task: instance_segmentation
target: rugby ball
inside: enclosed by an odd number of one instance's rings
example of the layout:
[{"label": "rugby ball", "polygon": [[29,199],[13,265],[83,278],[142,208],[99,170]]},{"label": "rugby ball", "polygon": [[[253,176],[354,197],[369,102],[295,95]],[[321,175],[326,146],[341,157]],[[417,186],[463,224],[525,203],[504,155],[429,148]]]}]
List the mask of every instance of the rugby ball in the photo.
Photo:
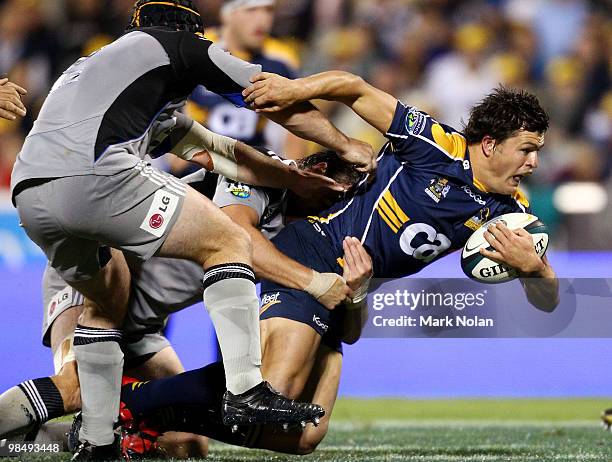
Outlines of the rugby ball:
[{"label": "rugby ball", "polygon": [[461,258],[461,265],[464,272],[468,277],[485,283],[498,283],[505,282],[515,279],[518,275],[515,269],[485,257],[478,252],[482,248],[493,250],[484,237],[487,227],[495,223],[502,222],[510,229],[514,230],[522,228],[529,232],[532,236],[536,252],[540,257],[544,255],[548,246],[549,238],[547,226],[535,216],[527,213],[509,213],[494,218],[486,222],[471,235],[463,248]]}]

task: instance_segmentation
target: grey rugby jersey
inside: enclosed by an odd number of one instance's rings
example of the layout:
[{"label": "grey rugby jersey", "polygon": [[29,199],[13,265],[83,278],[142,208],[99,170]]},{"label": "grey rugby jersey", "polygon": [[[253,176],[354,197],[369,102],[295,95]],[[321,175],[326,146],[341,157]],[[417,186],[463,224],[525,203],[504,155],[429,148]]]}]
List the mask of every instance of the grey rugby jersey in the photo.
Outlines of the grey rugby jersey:
[{"label": "grey rugby jersey", "polygon": [[220,176],[218,182],[213,201],[220,208],[231,205],[245,205],[255,210],[259,218],[258,228],[266,238],[271,239],[277,235],[284,227],[284,216],[286,209],[286,190],[257,187],[234,181],[225,177]]},{"label": "grey rugby jersey", "polygon": [[11,180],[11,192],[22,181],[35,178],[50,178],[90,174],[99,175],[110,175],[132,167],[148,153],[154,157],[170,150],[172,137],[167,136],[176,128],[186,129],[190,126],[177,126],[176,110],[185,104],[187,98],[198,84],[225,97],[238,106],[246,106],[240,92],[249,84],[249,76],[261,71],[261,67],[235,58],[207,40],[185,31],[171,31],[155,28],[144,28],[129,33],[87,57],[79,59],[55,82],[17,158]]}]

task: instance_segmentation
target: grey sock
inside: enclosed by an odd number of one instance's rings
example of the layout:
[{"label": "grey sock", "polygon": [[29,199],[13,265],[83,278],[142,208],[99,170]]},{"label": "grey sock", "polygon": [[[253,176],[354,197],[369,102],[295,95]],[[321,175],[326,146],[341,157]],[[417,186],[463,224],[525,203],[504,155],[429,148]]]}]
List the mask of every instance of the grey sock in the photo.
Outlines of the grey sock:
[{"label": "grey sock", "polygon": [[78,325],[75,330],[74,345],[75,356],[77,361],[81,393],[83,421],[79,437],[80,441],[87,441],[98,446],[111,444],[114,440],[114,424],[117,420],[119,412],[120,390],[123,365],[123,354],[118,343],[121,338],[121,331],[113,329],[102,329],[90,328]]},{"label": "grey sock", "polygon": [[261,361],[261,352],[259,326],[259,301],[257,297],[252,269],[247,265],[235,263],[215,266],[207,271],[204,278],[204,302],[215,328],[222,355],[226,378],[227,389],[234,394],[240,394],[262,382],[260,367]]}]

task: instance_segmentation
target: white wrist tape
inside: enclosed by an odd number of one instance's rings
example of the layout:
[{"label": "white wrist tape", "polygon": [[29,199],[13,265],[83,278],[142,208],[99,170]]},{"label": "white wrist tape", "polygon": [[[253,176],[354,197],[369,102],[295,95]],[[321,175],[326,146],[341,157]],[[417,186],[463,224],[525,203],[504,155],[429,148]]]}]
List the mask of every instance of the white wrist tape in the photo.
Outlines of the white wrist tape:
[{"label": "white wrist tape", "polygon": [[371,278],[372,277],[368,277],[354,292],[354,294],[352,299],[352,303],[354,304],[358,304],[366,299]]},{"label": "white wrist tape", "polygon": [[320,273],[316,271],[313,271],[314,274],[312,279],[308,286],[304,288],[304,291],[312,295],[315,299],[319,299],[329,291],[337,280],[339,279],[344,282],[344,279],[339,275],[335,273]]},{"label": "white wrist tape", "polygon": [[194,121],[189,131],[183,138],[174,148],[172,152],[176,155],[186,160],[190,160],[198,153],[205,150],[210,154],[213,164],[213,172],[236,180],[238,169],[234,152],[235,146],[237,142],[235,139],[217,134],[211,131]]}]

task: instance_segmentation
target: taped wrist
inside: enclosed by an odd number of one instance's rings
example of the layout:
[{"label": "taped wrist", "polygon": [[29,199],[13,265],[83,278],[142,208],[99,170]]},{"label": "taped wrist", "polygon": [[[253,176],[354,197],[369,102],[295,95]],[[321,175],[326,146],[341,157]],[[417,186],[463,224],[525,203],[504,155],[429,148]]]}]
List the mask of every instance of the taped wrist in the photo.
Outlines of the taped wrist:
[{"label": "taped wrist", "polygon": [[313,277],[311,281],[303,290],[311,295],[316,299],[319,299],[329,291],[337,280],[342,280],[342,282],[346,282],[343,277],[335,273],[320,273],[313,270]]},{"label": "taped wrist", "polygon": [[366,299],[371,278],[372,277],[368,277],[354,292],[354,294],[352,300],[352,304],[359,304]]},{"label": "taped wrist", "polygon": [[186,160],[190,160],[198,153],[204,150],[208,151],[213,161],[213,172],[226,176],[235,177],[237,174],[237,167],[234,150],[237,141],[235,139],[220,135],[211,131],[194,121],[190,129],[180,141],[175,146],[172,152],[176,155]]}]

